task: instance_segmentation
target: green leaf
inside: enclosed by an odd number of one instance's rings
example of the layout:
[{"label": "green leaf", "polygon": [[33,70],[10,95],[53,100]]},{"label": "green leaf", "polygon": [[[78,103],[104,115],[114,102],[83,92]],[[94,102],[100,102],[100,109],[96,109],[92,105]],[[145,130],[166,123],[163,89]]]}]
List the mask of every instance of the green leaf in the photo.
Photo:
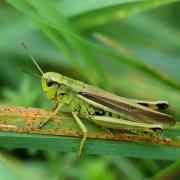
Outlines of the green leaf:
[{"label": "green leaf", "polygon": [[[125,18],[126,17],[132,15],[137,14],[141,12],[149,10],[171,3],[178,1],[176,0],[159,0],[143,1],[145,0],[134,2],[136,1],[131,1],[131,3],[127,3],[123,2],[121,5],[121,0],[117,1],[113,1],[111,2],[116,2],[113,7],[113,4],[105,8],[102,8],[105,6],[99,6],[97,9],[95,4],[95,8],[91,8],[95,11],[86,11],[87,7],[83,11],[82,9],[83,13],[82,16],[80,13],[75,15],[73,13],[72,21],[73,19],[74,24],[82,29],[88,29],[103,25],[116,20]],[[104,0],[104,2],[107,2],[107,0]],[[71,9],[71,6],[69,6],[69,9]],[[94,5],[93,3],[92,6]]]},{"label": "green leaf", "polygon": [[108,8],[112,6],[116,6],[124,4],[131,3],[143,2],[145,0],[110,0],[112,1],[105,0],[101,0],[95,1],[97,0],[86,1],[82,1],[78,3],[77,2],[76,0],[62,0],[58,2],[58,6],[60,11],[65,15],[69,17],[77,16],[83,14],[88,13],[88,12],[97,10],[108,7]]},{"label": "green leaf", "polygon": [[[110,140],[87,139],[87,141],[84,150],[83,154],[93,154],[118,156],[127,157],[132,157],[147,158],[167,160],[176,160],[180,158],[180,148],[178,147],[158,145],[149,143],[137,142],[116,141]],[[1,147],[16,148],[24,148],[45,149],[54,150],[64,152],[78,152],[80,142],[80,138],[60,136],[56,136],[48,135],[16,133],[0,132],[0,139],[1,137],[0,145]]]},{"label": "green leaf", "polygon": [[[78,152],[80,141],[83,135],[78,126],[75,122],[71,115],[66,113],[61,113],[61,115],[56,117],[53,121],[48,122],[48,124],[41,129],[38,128],[40,121],[49,116],[52,112],[43,109],[29,108],[21,108],[9,106],[0,106],[0,139],[1,137],[0,147],[17,148],[50,149],[65,152]],[[173,137],[170,130],[168,132],[166,137],[171,136],[172,140],[163,140],[156,138],[152,138],[127,134],[125,132],[117,130],[112,130],[114,136],[113,137],[102,129],[102,128],[89,121],[85,120],[84,121],[88,130],[88,138],[84,150],[84,154],[91,154],[110,155],[128,157],[140,157],[157,159],[161,159],[174,160],[180,157],[180,144],[177,138],[178,134]]]}]

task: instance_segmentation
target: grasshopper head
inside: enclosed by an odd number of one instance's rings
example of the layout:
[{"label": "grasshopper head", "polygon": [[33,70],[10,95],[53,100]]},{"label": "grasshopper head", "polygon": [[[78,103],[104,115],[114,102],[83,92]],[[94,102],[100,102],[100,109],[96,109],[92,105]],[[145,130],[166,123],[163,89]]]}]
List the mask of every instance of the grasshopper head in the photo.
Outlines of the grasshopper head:
[{"label": "grasshopper head", "polygon": [[43,74],[41,79],[42,87],[44,92],[47,96],[50,99],[56,104],[61,103],[65,104],[69,104],[75,96],[76,95],[76,91],[74,91],[71,87],[72,84],[71,83],[72,80],[68,80],[70,79],[66,77],[61,75],[61,74],[53,72],[48,72]]},{"label": "grasshopper head", "polygon": [[[50,72],[44,73],[36,61],[30,53],[24,43],[22,43],[23,46],[33,62],[39,71],[42,75],[43,76],[41,76],[34,74],[35,75],[41,78],[42,89],[49,99],[51,99],[55,104],[62,103],[69,104],[75,96],[77,91],[79,92],[80,88],[81,90],[82,83],[78,81],[74,81],[71,79],[61,75],[61,74],[53,72]],[[72,89],[71,87],[72,85]]]},{"label": "grasshopper head", "polygon": [[61,74],[53,72],[46,72],[48,73],[44,73],[41,78],[41,80],[42,88],[44,92],[47,96],[48,98],[52,100],[52,101],[56,103],[57,99],[57,93],[59,86],[60,88],[61,81],[63,77]]}]

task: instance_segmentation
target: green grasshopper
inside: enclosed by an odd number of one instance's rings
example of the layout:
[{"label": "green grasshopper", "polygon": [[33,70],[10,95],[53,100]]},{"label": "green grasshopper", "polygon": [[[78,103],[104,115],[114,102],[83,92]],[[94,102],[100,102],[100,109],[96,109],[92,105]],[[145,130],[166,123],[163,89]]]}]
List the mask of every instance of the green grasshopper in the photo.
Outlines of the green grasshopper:
[{"label": "green grasshopper", "polygon": [[64,105],[71,111],[72,115],[77,123],[81,129],[83,133],[83,137],[80,144],[79,152],[79,156],[81,155],[85,141],[87,137],[88,131],[85,125],[81,119],[86,119],[91,121],[98,125],[107,130],[112,129],[123,129],[140,135],[144,135],[157,137],[161,137],[163,128],[167,128],[175,126],[175,119],[171,116],[154,110],[157,109],[166,109],[168,106],[168,102],[164,101],[147,101],[130,99],[118,96],[91,85],[83,83],[83,82],[69,78],[58,73],[52,72],[48,72],[44,73],[36,61],[28,51],[24,44],[23,45],[34,63],[42,75],[41,78],[42,89],[46,95],[56,106],[50,116],[42,122],[40,122],[39,128],[41,128],[50,120],[61,110]]}]

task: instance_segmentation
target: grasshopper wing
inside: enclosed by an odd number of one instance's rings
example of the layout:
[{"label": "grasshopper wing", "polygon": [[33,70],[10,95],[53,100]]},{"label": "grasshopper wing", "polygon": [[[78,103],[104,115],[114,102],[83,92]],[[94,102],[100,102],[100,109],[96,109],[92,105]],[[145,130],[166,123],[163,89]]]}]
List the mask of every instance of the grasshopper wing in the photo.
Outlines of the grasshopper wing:
[{"label": "grasshopper wing", "polygon": [[162,109],[167,109],[169,105],[167,101],[153,101],[141,100],[135,99],[125,98],[128,100],[132,102],[134,102],[138,104],[142,105],[149,108],[150,109],[155,109],[153,110]]},{"label": "grasshopper wing", "polygon": [[163,127],[171,127],[175,125],[175,120],[173,117],[163,113],[153,110],[149,109],[149,108],[144,106],[125,98],[115,95],[96,87],[87,84],[86,83],[84,87],[79,94],[80,95],[92,101],[109,108],[115,111],[121,116],[129,120],[137,122],[149,123],[150,124],[155,124],[159,123],[163,125]]}]

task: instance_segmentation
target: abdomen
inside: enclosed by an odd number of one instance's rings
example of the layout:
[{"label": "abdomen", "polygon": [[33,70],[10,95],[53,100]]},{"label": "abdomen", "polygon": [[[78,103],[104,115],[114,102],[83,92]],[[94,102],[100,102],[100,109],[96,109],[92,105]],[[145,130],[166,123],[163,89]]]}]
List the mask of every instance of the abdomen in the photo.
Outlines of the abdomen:
[{"label": "abdomen", "polygon": [[110,112],[104,111],[104,110],[94,106],[81,99],[77,97],[76,96],[70,104],[69,103],[69,107],[72,113],[73,112],[78,112],[76,113],[80,116],[79,117],[88,119],[91,118],[89,117],[93,115],[104,116],[113,117],[117,117],[119,116]]}]

